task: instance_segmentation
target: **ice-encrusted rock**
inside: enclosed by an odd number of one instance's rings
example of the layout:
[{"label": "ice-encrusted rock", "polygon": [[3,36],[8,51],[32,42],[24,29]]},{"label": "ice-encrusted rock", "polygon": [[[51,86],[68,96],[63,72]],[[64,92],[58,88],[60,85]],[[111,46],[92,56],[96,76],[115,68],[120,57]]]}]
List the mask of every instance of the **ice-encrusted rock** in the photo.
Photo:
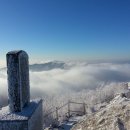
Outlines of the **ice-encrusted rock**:
[{"label": "ice-encrusted rock", "polygon": [[[130,130],[130,103],[129,94],[124,93],[120,93],[122,94],[117,94],[113,100],[108,104],[107,105],[96,112],[91,114],[92,115],[88,115],[84,121],[80,122],[73,127],[72,130],[78,130],[80,128],[82,130]],[[126,95],[128,94],[128,98]]]},{"label": "ice-encrusted rock", "polygon": [[26,52],[21,50],[19,51],[12,51],[8,53],[7,54],[7,65],[8,81],[8,87],[9,103],[10,111],[15,112],[17,112],[22,111],[23,108],[29,104],[30,100],[30,93],[29,76],[29,69],[28,56]]}]

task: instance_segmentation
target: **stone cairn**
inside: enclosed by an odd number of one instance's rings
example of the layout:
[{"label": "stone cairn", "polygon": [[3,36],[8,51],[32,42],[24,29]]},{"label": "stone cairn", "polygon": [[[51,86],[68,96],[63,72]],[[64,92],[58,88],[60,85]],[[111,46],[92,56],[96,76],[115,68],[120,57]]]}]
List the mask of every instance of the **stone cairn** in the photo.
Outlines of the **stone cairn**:
[{"label": "stone cairn", "polygon": [[41,99],[37,99],[30,101],[30,93],[29,74],[29,67],[28,56],[26,52],[21,50],[19,51],[14,51],[8,52],[6,56],[7,58],[7,64],[8,84],[8,90],[9,100],[9,104],[8,106],[1,109],[0,112],[0,130],[42,130],[42,101]]}]

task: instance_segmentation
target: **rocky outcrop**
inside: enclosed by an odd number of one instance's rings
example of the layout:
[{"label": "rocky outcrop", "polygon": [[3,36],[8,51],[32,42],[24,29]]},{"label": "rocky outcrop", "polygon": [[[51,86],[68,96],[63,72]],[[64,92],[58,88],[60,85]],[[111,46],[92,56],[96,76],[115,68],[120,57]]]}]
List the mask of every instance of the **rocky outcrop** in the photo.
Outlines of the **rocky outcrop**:
[{"label": "rocky outcrop", "polygon": [[130,98],[130,92],[125,92],[127,93],[117,94],[115,97],[111,102],[104,107],[99,110],[96,112],[90,115],[88,115],[84,121],[80,122],[74,126],[73,127],[71,130],[130,130],[130,101],[129,96]]}]

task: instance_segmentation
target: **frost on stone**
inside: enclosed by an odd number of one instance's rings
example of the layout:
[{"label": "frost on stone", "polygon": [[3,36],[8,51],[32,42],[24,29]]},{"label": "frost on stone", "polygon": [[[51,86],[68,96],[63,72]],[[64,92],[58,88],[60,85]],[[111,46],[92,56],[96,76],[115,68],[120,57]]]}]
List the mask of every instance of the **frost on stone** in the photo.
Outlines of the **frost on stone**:
[{"label": "frost on stone", "polygon": [[15,113],[10,112],[9,107],[10,106],[4,107],[0,110],[0,119],[1,121],[4,120],[2,121],[6,120],[4,121],[10,120],[8,121],[15,120],[28,120],[28,118],[30,118],[35,111],[38,106],[42,101],[41,99],[34,99],[36,100],[32,100],[29,104],[27,108],[26,106],[21,112],[13,112]]},{"label": "frost on stone", "polygon": [[27,53],[21,50],[22,51],[13,51],[8,53],[7,56],[7,63],[8,83],[8,88],[9,102],[9,106],[5,107],[0,110],[0,130],[41,130],[42,128],[42,101],[41,99],[30,101],[30,94],[29,75],[29,68],[28,57]]},{"label": "frost on stone", "polygon": [[10,52],[7,54],[7,58],[8,78],[8,86],[9,98],[9,102],[10,110],[13,112],[21,111],[23,107],[24,107],[29,104],[30,98],[30,93],[29,76],[29,69],[28,56],[26,52],[22,51],[13,51],[15,52]]}]

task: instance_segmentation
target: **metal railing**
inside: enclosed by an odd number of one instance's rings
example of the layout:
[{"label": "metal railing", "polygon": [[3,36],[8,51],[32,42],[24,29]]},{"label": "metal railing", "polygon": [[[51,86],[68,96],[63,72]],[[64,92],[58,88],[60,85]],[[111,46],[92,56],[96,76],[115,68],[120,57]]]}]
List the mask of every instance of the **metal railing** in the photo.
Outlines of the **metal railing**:
[{"label": "metal railing", "polygon": [[[65,108],[66,112],[62,113],[62,116],[66,116],[68,118],[72,116],[74,114],[83,115],[87,114],[86,113],[87,104],[78,102],[70,101],[69,101],[63,105],[59,107],[57,107],[53,109],[53,108],[49,110],[51,112],[49,112],[46,114],[45,114],[43,118],[44,118],[44,120],[48,119],[49,116],[53,115],[54,120],[58,122],[60,117],[61,117],[60,112],[63,108],[64,110]],[[74,105],[78,105],[79,108],[77,109],[75,109]]]}]

